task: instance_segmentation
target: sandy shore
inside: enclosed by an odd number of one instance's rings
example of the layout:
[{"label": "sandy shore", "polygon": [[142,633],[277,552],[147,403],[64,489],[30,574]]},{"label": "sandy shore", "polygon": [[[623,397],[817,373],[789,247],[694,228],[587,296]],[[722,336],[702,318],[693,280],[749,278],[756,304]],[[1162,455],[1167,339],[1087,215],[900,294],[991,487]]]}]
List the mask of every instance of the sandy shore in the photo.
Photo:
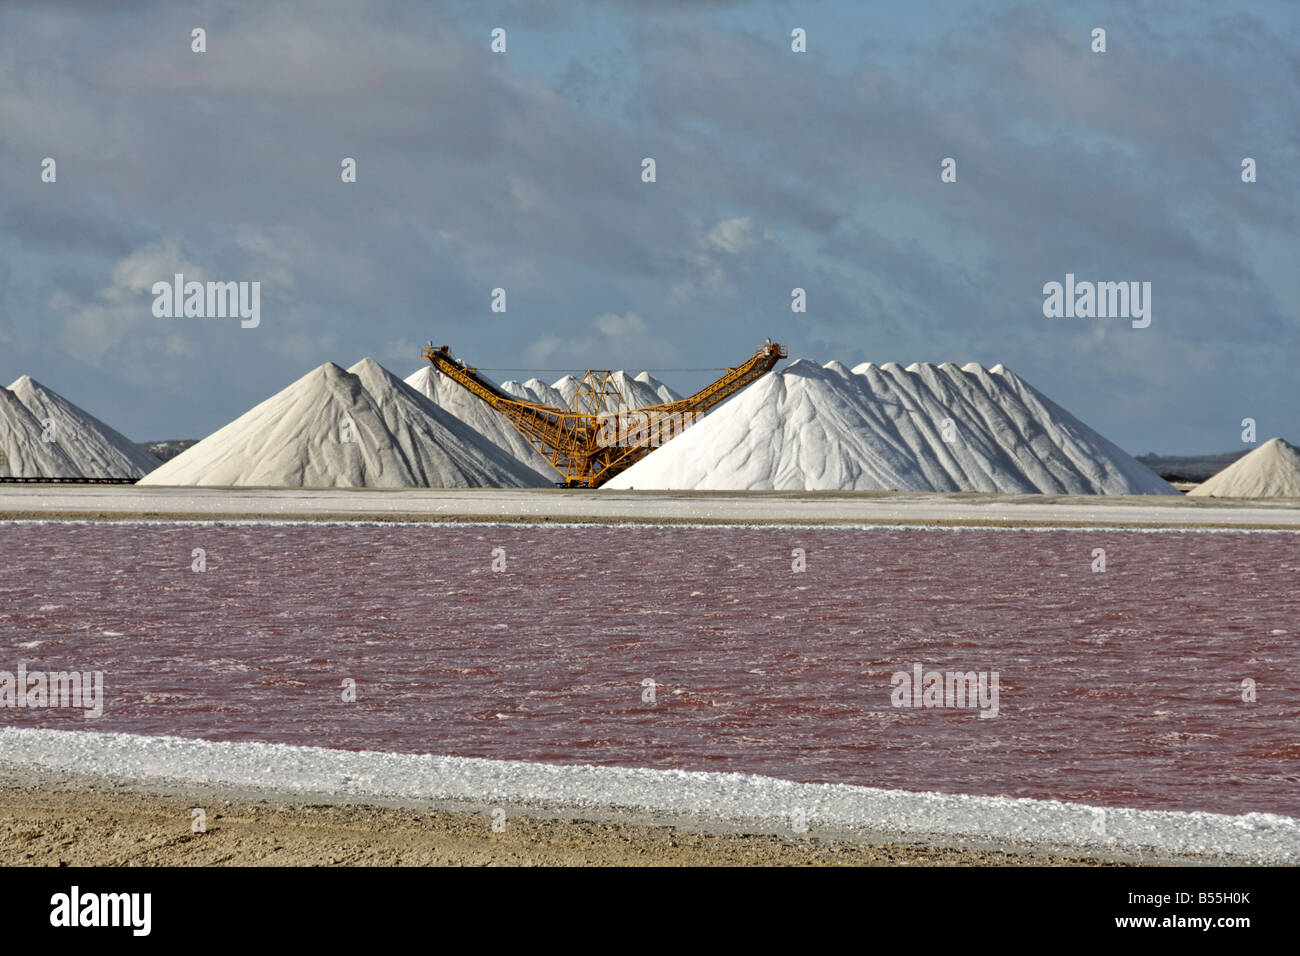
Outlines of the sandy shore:
[{"label": "sandy shore", "polygon": [[[519,866],[757,866],[888,865],[936,866],[1105,865],[1108,860],[1039,852],[887,841],[869,844],[809,835],[784,837],[769,834],[708,832],[689,828],[509,812],[497,815],[503,829],[494,832],[492,809],[432,809],[284,801],[268,798],[143,792],[108,783],[21,781],[11,773],[0,775],[0,866],[192,866],[235,865],[316,866],[496,865]],[[207,832],[192,832],[193,808],[204,810]]]}]

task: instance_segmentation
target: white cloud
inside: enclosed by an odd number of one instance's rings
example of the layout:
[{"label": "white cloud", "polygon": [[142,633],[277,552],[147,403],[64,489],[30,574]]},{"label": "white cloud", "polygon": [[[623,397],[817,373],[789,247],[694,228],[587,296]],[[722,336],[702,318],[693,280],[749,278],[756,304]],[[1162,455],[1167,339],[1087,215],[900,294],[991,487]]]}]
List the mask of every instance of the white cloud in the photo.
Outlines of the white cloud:
[{"label": "white cloud", "polygon": [[561,338],[554,336],[543,336],[527,348],[524,353],[525,361],[543,363],[558,353],[562,353],[566,344]]},{"label": "white cloud", "polygon": [[176,239],[165,239],[140,248],[114,264],[109,283],[101,287],[89,301],[79,301],[63,292],[56,292],[49,303],[54,312],[65,316],[60,337],[62,344],[93,364],[99,364],[107,353],[145,326],[157,326],[154,341],[164,354],[171,357],[189,356],[194,353],[187,343],[152,313],[152,285],[159,281],[170,281],[175,273],[183,273],[187,281],[206,281],[203,271],[185,258]]},{"label": "white cloud", "polygon": [[767,230],[755,223],[751,217],[739,217],[718,222],[705,237],[704,245],[712,247],[721,252],[734,255],[769,238]]},{"label": "white cloud", "polygon": [[293,260],[286,237],[282,235],[273,240],[260,228],[244,224],[237,228],[234,239],[236,245],[250,255],[251,261],[247,276],[240,277],[286,288],[293,286],[293,277],[288,268]]},{"label": "white cloud", "polygon": [[598,330],[605,335],[613,337],[628,336],[647,336],[648,331],[642,319],[633,312],[629,312],[622,316],[612,313],[604,313],[594,318],[593,323]]},{"label": "white cloud", "polygon": [[703,295],[729,297],[737,292],[734,278],[748,270],[748,261],[742,256],[772,238],[770,232],[750,217],[739,217],[719,221],[699,240],[693,253],[689,256],[687,277],[672,287],[673,294],[681,300]]}]

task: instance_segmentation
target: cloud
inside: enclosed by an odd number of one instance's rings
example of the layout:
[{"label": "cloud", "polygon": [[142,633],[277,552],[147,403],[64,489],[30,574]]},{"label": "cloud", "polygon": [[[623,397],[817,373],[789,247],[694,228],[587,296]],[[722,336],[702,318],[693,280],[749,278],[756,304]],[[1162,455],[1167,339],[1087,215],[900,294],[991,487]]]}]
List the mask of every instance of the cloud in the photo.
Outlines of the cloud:
[{"label": "cloud", "polygon": [[631,312],[621,315],[610,313],[605,313],[598,316],[593,320],[593,324],[602,334],[615,338],[628,338],[643,339],[648,337],[648,331],[643,319]]},{"label": "cloud", "polygon": [[771,240],[771,234],[747,215],[719,221],[699,239],[690,257],[687,277],[674,284],[672,291],[680,300],[702,296],[717,297],[730,297],[736,295],[736,281],[753,266],[752,253],[760,244]]},{"label": "cloud", "polygon": [[179,240],[168,238],[145,246],[118,261],[112,268],[110,281],[98,289],[88,301],[80,301],[64,292],[56,292],[49,303],[53,312],[64,317],[59,338],[64,346],[92,364],[99,365],[128,340],[134,353],[152,353],[174,359],[193,356],[194,351],[172,324],[178,320],[159,319],[152,314],[152,285],[159,281],[170,281],[175,273],[184,273],[186,281],[207,281],[204,273],[181,253]]},{"label": "cloud", "polygon": [[568,357],[565,353],[568,348],[568,343],[562,338],[552,335],[544,335],[539,338],[531,345],[527,347],[524,353],[524,358],[528,361],[544,365],[551,362],[554,356],[559,356],[561,360]]},{"label": "cloud", "polygon": [[759,226],[749,217],[737,217],[718,222],[706,235],[703,244],[725,254],[736,255],[755,245],[763,239],[770,238],[766,231]]},{"label": "cloud", "polygon": [[248,278],[268,284],[274,284],[286,289],[293,287],[294,281],[289,267],[293,264],[293,255],[284,235],[273,240],[263,228],[248,224],[240,224],[235,235],[235,245],[249,256]]}]

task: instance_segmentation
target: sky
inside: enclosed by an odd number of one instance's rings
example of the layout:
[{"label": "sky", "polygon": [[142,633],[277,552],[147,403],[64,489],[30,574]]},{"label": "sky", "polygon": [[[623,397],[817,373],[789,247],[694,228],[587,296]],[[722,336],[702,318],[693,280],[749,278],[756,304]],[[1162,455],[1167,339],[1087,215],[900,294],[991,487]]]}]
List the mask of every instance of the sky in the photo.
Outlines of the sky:
[{"label": "sky", "polygon": [[[29,374],[138,441],[203,437],[327,360],[347,367],[368,354],[403,377],[421,366],[420,348],[430,339],[501,381],[603,368],[647,369],[685,393],[746,360],[767,337],[814,361],[1002,363],[1130,453],[1195,454],[1242,448],[1242,419],[1255,419],[1258,435],[1300,442],[1300,4],[1285,2],[927,2],[817,3],[624,0],[538,2],[120,2],[7,0],[0,8],[0,383]],[[1046,317],[1044,285],[1075,280],[1150,282],[1151,325],[1136,329],[1128,319]],[[260,282],[260,320],[155,316],[153,286],[179,272],[191,281]],[[342,182],[343,158],[356,160],[356,182]],[[792,311],[793,289],[805,290],[806,312]],[[205,30],[206,52],[192,50],[194,28]],[[505,289],[505,312],[493,312],[493,289]],[[655,182],[643,182],[644,158],[655,159]],[[505,53],[491,50],[495,28],[505,31]],[[1106,52],[1094,52],[1094,28],[1105,29]],[[940,178],[946,158],[955,160],[956,182]],[[1242,180],[1244,158],[1255,160],[1255,182]],[[805,31],[806,51],[792,50],[794,29]]]}]

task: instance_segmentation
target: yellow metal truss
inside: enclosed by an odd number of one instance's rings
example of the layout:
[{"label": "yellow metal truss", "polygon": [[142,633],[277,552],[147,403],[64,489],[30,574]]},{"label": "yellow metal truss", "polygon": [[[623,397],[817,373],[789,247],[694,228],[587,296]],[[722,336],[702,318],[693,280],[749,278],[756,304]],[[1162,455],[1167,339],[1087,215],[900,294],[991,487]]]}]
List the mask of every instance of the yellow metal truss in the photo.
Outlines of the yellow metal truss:
[{"label": "yellow metal truss", "polygon": [[506,393],[450,354],[449,347],[428,345],[422,355],[439,371],[502,414],[558,471],[567,487],[598,487],[639,460],[695,420],[772,369],[787,353],[784,347],[769,342],[758,347],[751,358],[685,400],[626,410],[622,395],[608,370],[588,370],[567,409],[522,401]]}]

